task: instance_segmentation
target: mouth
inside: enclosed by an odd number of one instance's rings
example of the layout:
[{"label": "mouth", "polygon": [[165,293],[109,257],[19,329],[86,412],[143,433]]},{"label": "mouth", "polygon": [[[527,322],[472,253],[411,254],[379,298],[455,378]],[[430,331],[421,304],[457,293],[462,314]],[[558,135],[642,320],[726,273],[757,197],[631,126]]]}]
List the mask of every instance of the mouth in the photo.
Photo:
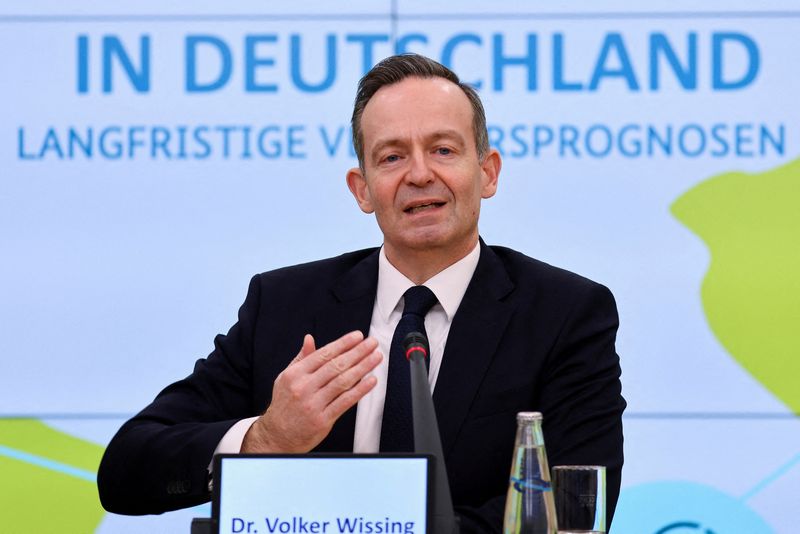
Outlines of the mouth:
[{"label": "mouth", "polygon": [[445,204],[445,202],[433,201],[425,201],[425,202],[414,204],[404,209],[403,211],[408,214],[413,214],[441,207]]}]

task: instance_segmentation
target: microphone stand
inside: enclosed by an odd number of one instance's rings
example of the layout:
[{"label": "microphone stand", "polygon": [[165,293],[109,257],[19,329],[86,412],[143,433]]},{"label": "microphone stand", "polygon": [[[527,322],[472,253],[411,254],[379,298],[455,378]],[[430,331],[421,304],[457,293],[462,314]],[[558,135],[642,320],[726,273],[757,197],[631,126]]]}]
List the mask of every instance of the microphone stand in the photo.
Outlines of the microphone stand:
[{"label": "microphone stand", "polygon": [[411,332],[403,339],[403,347],[410,364],[410,372],[414,445],[415,452],[433,455],[435,459],[433,470],[433,518],[431,532],[435,534],[459,534],[459,526],[454,512],[437,420],[431,394],[425,360],[428,356],[428,339],[420,332]]}]

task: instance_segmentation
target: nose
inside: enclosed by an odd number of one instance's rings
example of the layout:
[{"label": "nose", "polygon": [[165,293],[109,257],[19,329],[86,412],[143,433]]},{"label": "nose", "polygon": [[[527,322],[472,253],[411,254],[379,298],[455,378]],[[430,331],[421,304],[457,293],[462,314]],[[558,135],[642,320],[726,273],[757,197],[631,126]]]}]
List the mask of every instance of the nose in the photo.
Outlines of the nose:
[{"label": "nose", "polygon": [[420,151],[416,151],[411,155],[408,170],[406,177],[406,181],[410,184],[422,187],[434,181],[435,177],[433,170],[431,168],[430,163],[427,159],[425,154]]}]

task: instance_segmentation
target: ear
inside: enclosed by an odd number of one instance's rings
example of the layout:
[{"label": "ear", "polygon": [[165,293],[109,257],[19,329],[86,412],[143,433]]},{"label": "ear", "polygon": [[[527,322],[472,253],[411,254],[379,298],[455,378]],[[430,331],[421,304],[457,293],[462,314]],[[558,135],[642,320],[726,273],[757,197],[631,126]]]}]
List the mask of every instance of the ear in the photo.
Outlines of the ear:
[{"label": "ear", "polygon": [[359,167],[350,169],[347,173],[346,180],[349,188],[360,208],[365,213],[374,213],[374,208],[372,205],[370,193],[367,185],[366,178]]},{"label": "ear", "polygon": [[502,161],[499,152],[495,149],[491,149],[481,164],[482,177],[481,192],[481,197],[485,199],[494,196],[497,190],[499,174],[502,166]]}]

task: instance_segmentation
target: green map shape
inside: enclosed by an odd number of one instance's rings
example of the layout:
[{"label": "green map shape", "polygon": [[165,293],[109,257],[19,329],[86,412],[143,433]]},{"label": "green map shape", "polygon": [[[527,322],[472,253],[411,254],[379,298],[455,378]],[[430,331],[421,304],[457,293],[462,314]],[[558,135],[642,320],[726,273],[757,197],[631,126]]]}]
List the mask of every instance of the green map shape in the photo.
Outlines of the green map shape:
[{"label": "green map shape", "polygon": [[[7,533],[92,533],[99,525],[105,513],[100,504],[95,482],[0,454],[0,472],[2,476],[0,487],[0,501],[3,509],[0,531]],[[19,451],[95,474],[103,452],[102,447],[58,431],[37,420],[29,419],[0,419],[0,445]]]},{"label": "green map shape", "polygon": [[784,403],[796,414],[800,414],[800,387],[797,380],[800,375],[800,158],[783,166],[756,174],[733,172],[715,176],[691,189],[676,200],[671,207],[672,214],[703,240],[710,250],[711,262],[702,284],[701,294],[703,307],[711,329],[728,352],[755,378]]}]

